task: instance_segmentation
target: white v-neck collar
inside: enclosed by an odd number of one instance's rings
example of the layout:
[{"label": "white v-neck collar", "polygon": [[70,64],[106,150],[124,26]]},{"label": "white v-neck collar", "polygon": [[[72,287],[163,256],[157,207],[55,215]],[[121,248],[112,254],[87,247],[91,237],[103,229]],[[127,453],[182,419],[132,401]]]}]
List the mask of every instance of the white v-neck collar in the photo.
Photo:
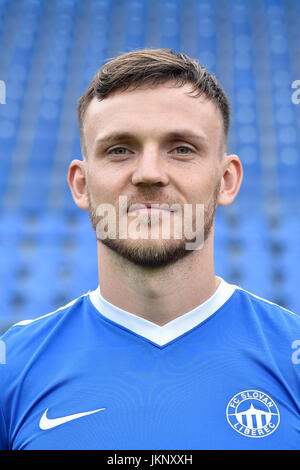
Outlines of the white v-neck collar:
[{"label": "white v-neck collar", "polygon": [[203,303],[192,310],[182,315],[162,326],[156,324],[129,312],[121,309],[104,299],[101,294],[100,287],[89,293],[90,300],[96,309],[103,315],[112,321],[123,326],[139,335],[144,337],[161,346],[166,344],[190,330],[205,320],[214,313],[231,297],[237,286],[228,283],[221,278],[219,278],[221,282],[213,295]]}]

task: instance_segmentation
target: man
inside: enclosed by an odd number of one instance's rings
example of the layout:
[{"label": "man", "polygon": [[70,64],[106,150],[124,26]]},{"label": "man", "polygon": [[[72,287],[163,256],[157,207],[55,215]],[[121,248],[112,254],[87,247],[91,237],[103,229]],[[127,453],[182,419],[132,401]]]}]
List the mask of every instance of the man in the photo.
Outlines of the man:
[{"label": "man", "polygon": [[115,58],[101,68],[86,92],[79,100],[78,111],[83,160],[73,160],[69,168],[68,181],[77,207],[88,211],[97,236],[99,271],[99,287],[52,313],[14,325],[2,338],[6,346],[6,364],[1,366],[1,444],[3,449],[293,449],[300,447],[300,398],[299,367],[292,359],[294,341],[300,338],[300,319],[297,315],[226,282],[215,275],[213,257],[213,232],[216,207],[229,205],[238,193],[242,178],[242,165],[237,155],[226,155],[226,145],[230,111],[226,95],[214,77],[195,60],[167,49],[133,51]]}]

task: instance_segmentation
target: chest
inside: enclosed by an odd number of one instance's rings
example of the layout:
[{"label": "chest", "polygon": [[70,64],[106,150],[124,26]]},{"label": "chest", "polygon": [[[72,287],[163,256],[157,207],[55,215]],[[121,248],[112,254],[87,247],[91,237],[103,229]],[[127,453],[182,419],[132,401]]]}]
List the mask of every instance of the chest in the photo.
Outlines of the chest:
[{"label": "chest", "polygon": [[13,448],[18,449],[265,449],[300,448],[300,419],[293,400],[282,387],[274,375],[242,355],[239,359],[224,353],[221,358],[212,352],[187,358],[178,354],[153,354],[149,352],[142,357],[137,357],[133,354],[116,356],[100,360],[96,357],[88,360],[78,357],[76,361],[61,363],[39,377],[33,373],[25,380],[20,391],[18,410],[13,425]]}]

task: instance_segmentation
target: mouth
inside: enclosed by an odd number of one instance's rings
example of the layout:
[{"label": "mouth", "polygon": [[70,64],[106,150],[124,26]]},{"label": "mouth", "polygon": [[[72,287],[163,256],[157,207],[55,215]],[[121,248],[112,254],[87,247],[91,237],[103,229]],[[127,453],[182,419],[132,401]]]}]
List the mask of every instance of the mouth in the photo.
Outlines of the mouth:
[{"label": "mouth", "polygon": [[140,203],[136,203],[130,206],[127,212],[131,215],[135,215],[144,213],[147,214],[165,212],[175,212],[174,210],[170,208],[168,204],[159,202],[160,201],[147,201]]}]

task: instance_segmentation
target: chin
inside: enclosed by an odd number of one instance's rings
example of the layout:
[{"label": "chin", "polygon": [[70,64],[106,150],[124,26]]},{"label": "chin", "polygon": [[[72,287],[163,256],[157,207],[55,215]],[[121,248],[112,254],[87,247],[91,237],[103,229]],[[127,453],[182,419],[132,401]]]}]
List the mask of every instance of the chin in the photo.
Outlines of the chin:
[{"label": "chin", "polygon": [[186,250],[186,240],[126,240],[106,239],[101,241],[104,245],[126,260],[140,267],[157,268],[171,265],[189,255],[192,251]]}]

